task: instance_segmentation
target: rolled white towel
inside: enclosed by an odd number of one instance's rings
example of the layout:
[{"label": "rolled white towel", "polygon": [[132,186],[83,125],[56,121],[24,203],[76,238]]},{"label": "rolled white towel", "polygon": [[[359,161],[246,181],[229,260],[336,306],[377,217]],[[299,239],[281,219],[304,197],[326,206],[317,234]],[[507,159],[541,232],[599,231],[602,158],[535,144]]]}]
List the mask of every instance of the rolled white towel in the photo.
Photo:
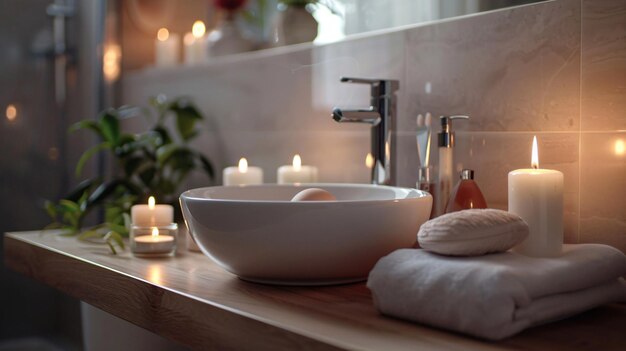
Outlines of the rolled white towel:
[{"label": "rolled white towel", "polygon": [[452,257],[436,255],[423,250],[408,249],[398,250],[381,259],[370,273],[367,285],[372,291],[374,302],[380,313],[493,340],[505,338],[532,326],[567,317],[608,302],[626,301],[626,284],[621,276],[626,275],[626,256],[618,250],[609,246],[596,244],[577,245],[565,245],[561,256],[554,258],[537,258],[524,256],[510,252],[474,257]]}]

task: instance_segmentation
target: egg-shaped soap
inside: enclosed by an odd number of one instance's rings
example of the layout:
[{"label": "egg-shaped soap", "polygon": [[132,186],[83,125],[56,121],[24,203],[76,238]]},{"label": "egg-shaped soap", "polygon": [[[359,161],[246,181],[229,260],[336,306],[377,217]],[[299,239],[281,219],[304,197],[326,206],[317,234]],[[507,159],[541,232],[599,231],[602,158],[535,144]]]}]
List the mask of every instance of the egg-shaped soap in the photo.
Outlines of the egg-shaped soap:
[{"label": "egg-shaped soap", "polygon": [[301,191],[296,194],[291,200],[292,202],[311,201],[335,201],[337,200],[335,196],[329,192],[325,190],[318,188],[309,188]]},{"label": "egg-shaped soap", "polygon": [[422,225],[418,234],[418,241],[421,248],[438,254],[456,256],[474,256],[507,251],[524,240],[529,234],[529,227],[521,217],[505,211],[494,209],[470,209],[443,215],[427,222]]}]

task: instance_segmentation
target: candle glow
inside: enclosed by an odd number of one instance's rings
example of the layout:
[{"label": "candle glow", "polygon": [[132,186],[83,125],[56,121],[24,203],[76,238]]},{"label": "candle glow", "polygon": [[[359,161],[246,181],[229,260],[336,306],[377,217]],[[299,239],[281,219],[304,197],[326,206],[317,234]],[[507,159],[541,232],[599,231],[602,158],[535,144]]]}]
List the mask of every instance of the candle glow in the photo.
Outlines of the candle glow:
[{"label": "candle glow", "polygon": [[368,153],[366,156],[365,160],[365,164],[367,168],[372,169],[374,166],[374,159],[371,153]]},{"label": "candle glow", "polygon": [[201,21],[197,20],[199,21],[195,21],[192,27],[192,33],[195,38],[200,38],[205,35],[206,29],[205,24]]},{"label": "candle glow", "polygon": [[155,207],[156,202],[154,196],[150,196],[148,200],[148,206],[150,210],[153,210]]},{"label": "candle glow", "polygon": [[619,139],[618,141],[617,139],[614,145],[614,151],[617,156],[621,156],[625,154],[626,150],[626,146],[623,140]]},{"label": "candle glow", "polygon": [[531,165],[531,167],[534,169],[538,169],[539,167],[538,156],[538,152],[537,139],[535,135],[533,138],[532,148]]},{"label": "candle glow", "polygon": [[159,235],[159,231],[157,227],[153,227],[152,231],[151,233],[153,237],[157,237]]},{"label": "candle glow", "polygon": [[160,28],[157,33],[157,39],[162,42],[167,40],[169,37],[169,32],[167,28]]},{"label": "candle glow", "polygon": [[246,158],[242,158],[239,160],[238,167],[239,171],[242,173],[246,173],[248,169],[248,163]]},{"label": "candle glow", "polygon": [[293,158],[292,164],[295,171],[300,171],[302,166],[302,162],[301,158],[299,154],[295,154]]},{"label": "candle glow", "polygon": [[13,121],[16,119],[17,115],[17,109],[14,104],[9,104],[6,108],[6,117],[9,121]]}]

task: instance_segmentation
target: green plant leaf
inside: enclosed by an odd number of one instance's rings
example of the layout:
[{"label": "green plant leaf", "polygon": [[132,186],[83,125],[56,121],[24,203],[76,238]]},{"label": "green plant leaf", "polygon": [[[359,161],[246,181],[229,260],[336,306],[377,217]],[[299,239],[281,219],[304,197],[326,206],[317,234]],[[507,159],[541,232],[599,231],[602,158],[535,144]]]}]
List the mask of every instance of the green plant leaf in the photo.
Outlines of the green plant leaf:
[{"label": "green plant leaf", "polygon": [[52,202],[47,200],[44,202],[44,206],[47,213],[53,220],[56,219],[57,215],[57,210],[56,205]]},{"label": "green plant leaf", "polygon": [[99,180],[96,178],[92,179],[87,179],[79,183],[65,198],[66,199],[71,201],[78,202],[81,196],[93,186],[99,183]]},{"label": "green plant leaf", "polygon": [[108,243],[114,254],[116,254],[113,243],[117,244],[121,249],[124,249],[125,247],[123,240],[121,235],[113,230],[107,233],[103,238]]},{"label": "green plant leaf", "polygon": [[196,108],[196,107],[184,99],[179,99],[171,104],[169,107],[169,111],[173,112],[176,116],[176,125],[179,134],[184,141],[188,141],[199,133],[195,130],[196,121],[202,120],[202,116]]},{"label": "green plant leaf", "polygon": [[99,122],[102,133],[103,138],[107,141],[113,146],[119,145],[118,144],[120,136],[120,131],[119,120],[116,114],[115,110],[110,109],[104,112],[101,117]]},{"label": "green plant leaf", "polygon": [[112,253],[112,254],[117,255],[117,250],[116,252],[115,248],[110,240],[107,240],[106,243],[109,247]]},{"label": "green plant leaf", "polygon": [[65,210],[70,213],[80,212],[80,208],[78,204],[75,202],[66,199],[62,199],[59,201],[59,205]]},{"label": "green plant leaf", "polygon": [[205,172],[209,177],[211,179],[215,178],[214,177],[214,169],[210,161],[205,156],[200,153],[196,153],[196,155],[200,161],[202,167]]},{"label": "green plant leaf", "polygon": [[155,167],[153,166],[149,166],[151,167],[147,167],[139,172],[138,171],[138,176],[139,178],[146,187],[151,188],[152,188],[152,184],[154,179],[157,172]]},{"label": "green plant leaf", "polygon": [[103,142],[90,148],[82,154],[77,164],[75,171],[76,176],[80,176],[86,162],[97,153],[108,148],[109,148],[110,144],[107,142]]},{"label": "green plant leaf", "polygon": [[88,200],[90,205],[97,205],[105,200],[114,193],[118,186],[122,186],[128,191],[132,193],[137,195],[142,193],[141,189],[139,188],[130,181],[125,179],[115,179],[107,183],[104,183],[97,187],[90,196]]},{"label": "green plant leaf", "polygon": [[119,117],[119,119],[127,119],[135,117],[141,114],[142,113],[142,109],[140,107],[128,105],[123,105],[117,109],[117,114]]},{"label": "green plant leaf", "polygon": [[84,240],[95,237],[101,237],[101,234],[99,233],[95,230],[89,230],[82,232],[77,238],[80,240]]},{"label": "green plant leaf", "polygon": [[178,145],[174,144],[170,144],[157,148],[156,152],[158,165],[162,165],[165,164],[175,153],[181,149],[182,148]]},{"label": "green plant leaf", "polygon": [[88,119],[77,122],[69,127],[68,131],[71,133],[75,132],[75,131],[83,129],[87,129],[91,130],[97,134],[98,136],[102,137],[102,131],[99,124],[96,120]]},{"label": "green plant leaf", "polygon": [[144,158],[140,156],[132,156],[122,160],[122,166],[123,166],[126,177],[130,178],[131,177],[140,169],[142,165],[149,164],[150,162]]},{"label": "green plant leaf", "polygon": [[158,145],[156,146],[160,146],[172,143],[172,139],[169,134],[169,132],[162,126],[158,125],[152,130],[158,134],[161,142],[156,144]]}]

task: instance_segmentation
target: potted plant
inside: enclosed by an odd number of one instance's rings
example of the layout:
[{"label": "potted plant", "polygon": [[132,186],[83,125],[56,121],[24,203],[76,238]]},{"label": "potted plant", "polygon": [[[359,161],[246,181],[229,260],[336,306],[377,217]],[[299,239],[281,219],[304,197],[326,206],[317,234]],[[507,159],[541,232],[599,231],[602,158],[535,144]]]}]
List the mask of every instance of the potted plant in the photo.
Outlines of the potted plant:
[{"label": "potted plant", "polygon": [[[160,203],[171,203],[178,209],[177,202],[180,187],[192,171],[200,169],[212,180],[214,174],[213,167],[208,158],[190,146],[189,142],[199,135],[200,131],[198,124],[203,118],[200,112],[188,99],[182,98],[167,100],[163,95],[150,100],[151,109],[124,106],[117,109],[108,109],[100,113],[98,119],[86,119],[71,126],[70,131],[87,130],[95,134],[99,139],[98,143],[85,151],[76,165],[76,175],[80,176],[85,165],[93,156],[101,152],[105,153],[114,163],[114,172],[108,177],[99,176],[85,179],[65,197],[56,202],[47,201],[45,207],[53,222],[46,229],[56,228],[62,230],[62,235],[76,236],[80,239],[99,238],[109,246],[112,252],[116,254],[116,247],[124,248],[123,238],[128,236],[130,225],[130,209],[133,204],[146,202],[149,196],[154,196]],[[121,125],[123,120],[136,117],[143,114],[151,120],[152,125],[147,131],[140,133],[129,133],[124,131]],[[103,223],[84,228],[84,221],[89,214],[98,210],[103,210]]]}]

